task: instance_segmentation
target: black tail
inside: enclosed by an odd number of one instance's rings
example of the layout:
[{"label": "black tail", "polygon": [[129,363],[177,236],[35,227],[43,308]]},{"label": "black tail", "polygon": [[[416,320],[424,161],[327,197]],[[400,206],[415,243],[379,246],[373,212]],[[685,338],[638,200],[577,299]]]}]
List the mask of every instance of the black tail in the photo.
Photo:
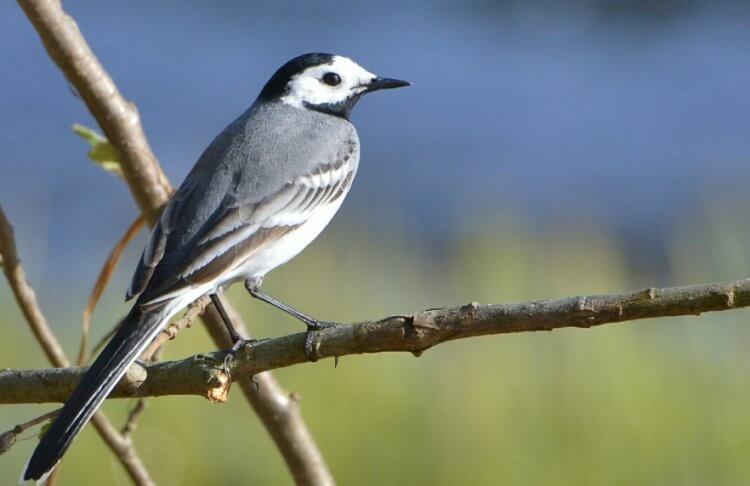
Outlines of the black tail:
[{"label": "black tail", "polygon": [[168,315],[168,303],[143,311],[137,303],[126,317],[111,340],[93,363],[67,401],[51,426],[41,439],[24,471],[23,480],[44,480],[59,461],[73,440],[99,407],[132,363],[137,359],[160,329]]}]

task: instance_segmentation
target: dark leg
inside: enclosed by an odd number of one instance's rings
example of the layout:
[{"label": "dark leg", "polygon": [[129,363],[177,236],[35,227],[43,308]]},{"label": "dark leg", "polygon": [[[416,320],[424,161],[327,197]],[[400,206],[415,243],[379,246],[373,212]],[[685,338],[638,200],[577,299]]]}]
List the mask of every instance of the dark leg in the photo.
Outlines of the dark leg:
[{"label": "dark leg", "polygon": [[314,352],[313,340],[315,331],[335,326],[335,324],[318,320],[274,298],[260,290],[260,285],[263,279],[251,278],[246,280],[245,285],[250,295],[283,311],[304,323],[307,327],[307,336],[305,346],[305,351],[308,358],[312,361],[317,361],[317,357]]},{"label": "dark leg", "polygon": [[221,317],[233,343],[233,349],[241,347],[245,340],[236,330],[224,307],[218,294],[213,293],[209,295],[212,303]]}]

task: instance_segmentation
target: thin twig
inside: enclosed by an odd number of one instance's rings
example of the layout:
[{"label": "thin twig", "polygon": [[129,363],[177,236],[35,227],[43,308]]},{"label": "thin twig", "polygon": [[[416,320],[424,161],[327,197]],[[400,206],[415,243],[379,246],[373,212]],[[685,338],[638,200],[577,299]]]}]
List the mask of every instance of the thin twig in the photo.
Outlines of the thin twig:
[{"label": "thin twig", "polygon": [[[191,327],[192,323],[197,316],[204,312],[206,305],[210,302],[209,298],[206,296],[191,304],[188,308],[183,317],[169,324],[151,343],[141,356],[141,360],[147,360],[158,361],[155,358],[157,351],[161,349],[164,343],[175,338],[178,332],[186,327]],[[98,341],[92,349],[92,354],[96,354],[116,332],[123,321],[121,320]]]},{"label": "thin twig", "polygon": [[14,445],[16,440],[19,435],[35,425],[37,425],[57,416],[61,409],[56,409],[28,421],[18,424],[11,429],[1,434],[0,435],[0,456],[6,452]]},{"label": "thin twig", "polygon": [[[486,335],[551,330],[571,327],[584,328],[649,318],[698,315],[705,312],[722,311],[750,307],[750,278],[742,280],[658,289],[653,288],[621,294],[581,296],[512,304],[480,305],[473,303],[460,307],[433,309],[410,315],[388,317],[382,320],[337,326],[320,331],[314,345],[319,359],[355,354],[389,352],[410,352],[416,355],[443,342]],[[114,391],[112,397],[182,395],[197,395],[217,400],[226,399],[230,381],[243,381],[262,372],[308,362],[305,352],[305,332],[277,338],[261,340],[246,344],[229,359],[226,351],[193,356],[182,360],[132,367],[127,376]],[[0,370],[0,403],[32,403],[64,400],[86,370],[82,366],[64,369],[36,370]]]},{"label": "thin twig", "polygon": [[129,411],[127,419],[125,424],[121,430],[121,435],[124,437],[130,437],[136,428],[136,424],[138,419],[145,409],[146,407],[146,398],[139,398],[137,401],[135,406]]},{"label": "thin twig", "polygon": [[[335,481],[302,417],[297,394],[287,392],[269,371],[248,375],[239,381],[242,391],[280,449],[297,484],[306,485],[333,485]],[[220,349],[229,349],[233,344],[225,326],[210,325],[207,321],[206,328],[214,341]],[[243,321],[220,293],[222,304],[233,323],[235,330],[247,340],[251,337]],[[215,307],[211,305],[204,314],[204,320],[221,320]]]},{"label": "thin twig", "polygon": [[141,359],[146,360],[150,360],[161,347],[168,341],[174,339],[179,331],[187,327],[191,327],[192,323],[205,309],[210,302],[208,296],[204,296],[190,305],[184,315],[179,319],[172,322],[156,337],[145,351],[141,354]]},{"label": "thin twig", "polygon": [[[187,327],[191,327],[193,321],[203,310],[209,302],[209,297],[203,297],[189,306],[183,317],[169,324],[152,342],[140,357],[144,361],[156,362],[160,360],[165,344],[170,340],[174,339],[179,331]],[[137,421],[146,409],[147,403],[146,398],[139,398],[129,412],[125,423],[121,431],[122,435],[126,437],[132,436],[137,426]]]},{"label": "thin twig", "polygon": [[20,263],[15,243],[13,229],[5,214],[0,206],[0,253],[2,253],[4,262],[3,269],[18,304],[29,326],[49,361],[56,367],[66,367],[70,364],[62,348],[50,328],[41,310],[36,297],[36,293],[29,283],[24,270]]},{"label": "thin twig", "polygon": [[80,365],[86,363],[86,351],[90,326],[90,318],[102,294],[112,277],[116,269],[117,265],[124,250],[132,239],[136,236],[143,226],[145,222],[143,216],[141,214],[131,225],[118,243],[109,255],[100,272],[91,293],[86,307],[83,312],[81,340],[77,362]]},{"label": "thin twig", "polygon": [[[19,259],[11,225],[0,207],[0,252],[4,260],[3,269],[16,300],[32,331],[51,363],[55,366],[61,368],[70,366],[70,362],[48,324],[38,304],[35,293],[28,281]],[[100,435],[110,447],[123,465],[134,482],[139,485],[154,485],[143,463],[136,453],[130,442],[122,438],[113,426],[102,413],[98,412],[92,420]]]},{"label": "thin twig", "polygon": [[52,486],[56,485],[59,480],[62,468],[60,463],[55,469],[51,472],[46,481],[46,485],[44,486]]}]

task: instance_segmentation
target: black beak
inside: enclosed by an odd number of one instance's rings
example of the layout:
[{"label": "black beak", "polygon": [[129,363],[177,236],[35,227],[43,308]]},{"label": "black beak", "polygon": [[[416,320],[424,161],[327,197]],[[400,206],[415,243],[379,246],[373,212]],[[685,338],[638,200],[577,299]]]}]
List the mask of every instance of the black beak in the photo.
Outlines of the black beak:
[{"label": "black beak", "polygon": [[406,81],[395,79],[377,77],[365,85],[365,92],[370,92],[385,89],[390,89],[410,86],[410,83]]}]

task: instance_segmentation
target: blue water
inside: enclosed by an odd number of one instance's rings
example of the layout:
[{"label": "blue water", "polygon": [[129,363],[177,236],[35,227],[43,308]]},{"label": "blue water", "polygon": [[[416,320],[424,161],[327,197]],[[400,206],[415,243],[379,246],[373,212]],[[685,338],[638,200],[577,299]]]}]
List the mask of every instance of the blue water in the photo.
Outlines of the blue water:
[{"label": "blue water", "polygon": [[[410,80],[414,87],[365,98],[353,115],[363,142],[362,170],[340,217],[384,225],[393,219],[435,239],[449,238],[457,221],[465,228],[507,214],[520,215],[541,226],[570,220],[603,222],[633,241],[661,239],[693,211],[718,197],[748,203],[746,186],[750,176],[750,16],[747,9],[728,2],[687,2],[684,9],[664,1],[656,13],[636,8],[602,8],[619,2],[578,2],[565,9],[552,2],[397,3],[339,2],[106,2],[65,2],[94,49],[127,97],[137,102],[151,143],[171,179],[178,183],[213,136],[249,105],[268,76],[286,59],[303,52],[320,50],[348,54],[378,74]],[[121,183],[87,163],[84,144],[69,131],[72,123],[94,124],[85,109],[44,54],[40,42],[14,2],[0,3],[0,202],[15,222],[32,267],[47,274],[82,268],[90,274],[137,212]]]}]

